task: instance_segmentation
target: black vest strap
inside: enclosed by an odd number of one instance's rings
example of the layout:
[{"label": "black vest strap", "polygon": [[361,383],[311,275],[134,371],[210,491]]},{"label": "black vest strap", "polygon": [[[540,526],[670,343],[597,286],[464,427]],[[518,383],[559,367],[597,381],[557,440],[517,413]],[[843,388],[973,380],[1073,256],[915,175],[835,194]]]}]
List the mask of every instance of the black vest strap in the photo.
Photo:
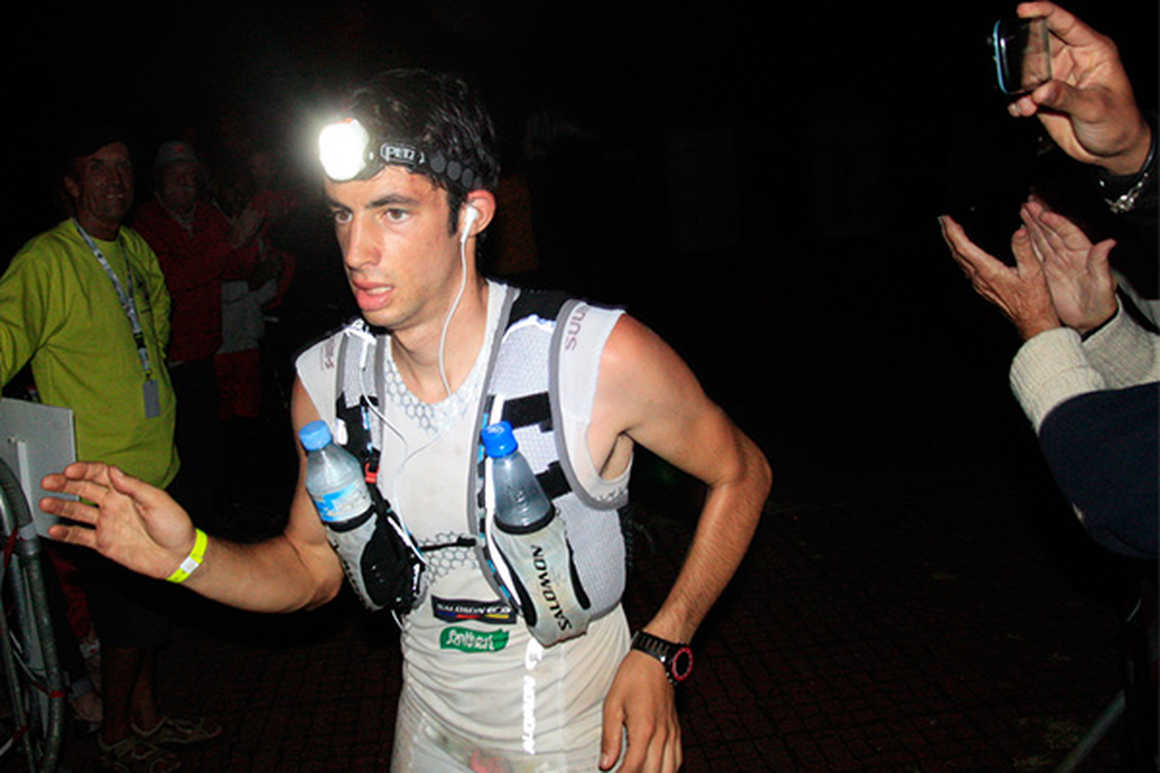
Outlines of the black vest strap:
[{"label": "black vest strap", "polygon": [[504,403],[501,419],[509,422],[515,428],[538,425],[542,431],[547,432],[552,431],[551,410],[549,395],[546,391],[536,394],[510,399]]},{"label": "black vest strap", "polygon": [[557,461],[551,463],[545,471],[536,475],[537,480],[548,499],[553,500],[568,493],[571,489],[560,465]]},{"label": "black vest strap", "polygon": [[563,305],[570,297],[567,293],[555,291],[521,289],[519,295],[513,303],[509,320],[509,324],[531,315],[535,315],[544,319],[551,320],[557,319],[559,312]]}]

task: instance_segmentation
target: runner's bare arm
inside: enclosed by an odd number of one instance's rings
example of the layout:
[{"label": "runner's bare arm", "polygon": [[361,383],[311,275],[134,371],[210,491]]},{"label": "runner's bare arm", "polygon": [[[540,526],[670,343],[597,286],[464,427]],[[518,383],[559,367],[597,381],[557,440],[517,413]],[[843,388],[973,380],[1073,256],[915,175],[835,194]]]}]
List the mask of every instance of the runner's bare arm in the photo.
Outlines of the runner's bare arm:
[{"label": "runner's bare arm", "polygon": [[[77,524],[53,526],[49,533],[53,538],[87,547],[141,574],[161,579],[168,577],[189,553],[194,541],[194,527],[185,511],[163,491],[103,464],[82,462],[71,465],[61,474],[46,476],[44,486],[47,490],[78,495],[90,503],[47,497],[40,502],[43,510],[74,520]],[[344,578],[339,561],[331,549],[304,485],[305,454],[299,447],[299,475],[287,527],[282,535],[256,544],[241,544],[210,537],[201,566],[183,583],[197,593],[229,605],[253,611],[280,612],[317,607],[335,597]],[[292,401],[292,416],[295,429],[319,417],[303,388],[296,381]]]},{"label": "runner's bare arm", "polygon": [[[670,641],[688,641],[736,570],[747,549],[769,490],[771,474],[767,460],[755,444],[706,396],[690,369],[662,339],[631,317],[621,318],[609,339],[602,360],[592,427],[597,437],[613,428],[709,486],[690,550],[670,594],[644,630]],[[673,705],[673,693],[657,660],[634,650],[624,660],[605,703],[602,767],[613,765],[619,752],[621,724],[628,729],[628,750],[621,770],[674,771],[681,763],[679,723]]]}]

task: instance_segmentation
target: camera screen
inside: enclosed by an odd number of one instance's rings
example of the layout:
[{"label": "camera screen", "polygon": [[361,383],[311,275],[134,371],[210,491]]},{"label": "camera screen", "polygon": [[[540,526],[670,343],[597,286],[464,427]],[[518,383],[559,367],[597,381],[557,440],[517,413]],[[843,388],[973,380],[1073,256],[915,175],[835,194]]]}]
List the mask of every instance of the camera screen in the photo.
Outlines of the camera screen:
[{"label": "camera screen", "polygon": [[996,22],[991,40],[992,52],[996,67],[997,85],[1003,93],[1014,96],[1029,92],[1051,79],[1051,65],[1047,26],[1044,18],[1038,17],[1033,19],[1001,20]]}]

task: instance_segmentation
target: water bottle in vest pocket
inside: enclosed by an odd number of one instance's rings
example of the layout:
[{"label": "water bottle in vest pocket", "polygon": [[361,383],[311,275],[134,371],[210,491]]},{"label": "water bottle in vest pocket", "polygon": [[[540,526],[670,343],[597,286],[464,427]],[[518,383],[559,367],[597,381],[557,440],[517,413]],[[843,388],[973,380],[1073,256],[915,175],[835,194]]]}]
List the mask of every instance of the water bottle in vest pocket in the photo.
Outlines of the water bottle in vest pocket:
[{"label": "water bottle in vest pocket", "polygon": [[546,496],[519,450],[509,423],[502,421],[485,428],[481,433],[487,457],[485,461],[486,501],[488,516],[486,528],[492,554],[498,559],[500,577],[514,597],[533,636],[544,646],[583,634],[591,617],[591,605],[577,574],[564,519]]}]

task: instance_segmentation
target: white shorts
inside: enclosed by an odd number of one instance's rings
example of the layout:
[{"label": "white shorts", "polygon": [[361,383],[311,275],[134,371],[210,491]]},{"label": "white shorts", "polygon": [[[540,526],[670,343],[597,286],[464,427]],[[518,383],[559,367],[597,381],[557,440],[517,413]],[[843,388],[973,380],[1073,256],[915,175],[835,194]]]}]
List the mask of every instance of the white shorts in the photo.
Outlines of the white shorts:
[{"label": "white shorts", "polygon": [[[620,605],[590,625],[586,634],[545,649],[531,637],[523,622],[500,626],[477,621],[451,623],[437,619],[429,612],[430,599],[408,617],[403,639],[404,673],[394,744],[392,771],[535,771],[596,770],[600,754],[603,700],[630,645],[628,627]],[[441,591],[456,583],[439,582]]]}]

